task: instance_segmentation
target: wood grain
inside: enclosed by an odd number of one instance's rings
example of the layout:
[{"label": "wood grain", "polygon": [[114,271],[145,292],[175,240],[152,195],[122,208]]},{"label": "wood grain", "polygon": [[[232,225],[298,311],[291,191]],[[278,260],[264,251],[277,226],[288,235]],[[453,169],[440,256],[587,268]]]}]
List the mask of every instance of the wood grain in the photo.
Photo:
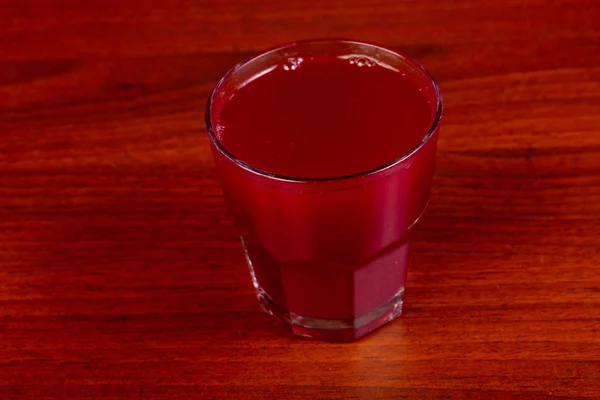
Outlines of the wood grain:
[{"label": "wood grain", "polygon": [[[600,2],[589,0],[458,1],[408,0],[345,1],[155,0],[3,0],[0,11],[0,399],[414,399],[459,398],[483,399],[600,398]],[[346,37],[377,42],[417,58],[437,77],[446,102],[431,206],[416,235],[403,318],[354,344],[335,344],[294,339],[258,308],[234,228],[228,220],[204,133],[201,110],[209,90],[230,66],[260,49],[296,39],[323,36]]]}]

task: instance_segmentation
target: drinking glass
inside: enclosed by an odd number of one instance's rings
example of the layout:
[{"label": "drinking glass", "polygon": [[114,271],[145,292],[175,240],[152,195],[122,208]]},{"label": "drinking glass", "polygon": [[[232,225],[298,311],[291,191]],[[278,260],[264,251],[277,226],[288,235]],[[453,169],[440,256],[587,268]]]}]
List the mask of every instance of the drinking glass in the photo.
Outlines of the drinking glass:
[{"label": "drinking glass", "polygon": [[[411,235],[428,202],[434,167],[439,122],[442,114],[442,100],[437,86],[430,74],[419,64],[398,53],[372,44],[341,40],[314,40],[293,43],[265,52],[237,65],[222,78],[211,93],[206,108],[205,119],[212,152],[230,214],[240,233],[252,280],[262,309],[280,319],[294,334],[321,339],[350,341],[362,336],[401,315],[409,259]],[[290,57],[307,57],[323,55],[345,56],[351,54],[362,55],[386,64],[411,77],[428,99],[431,109],[429,127],[418,144],[407,153],[400,153],[394,161],[370,170],[351,175],[322,179],[303,179],[279,175],[253,167],[230,153],[220,140],[212,116],[221,110],[228,98],[247,81]],[[356,148],[356,156],[360,157],[360,149]]]}]

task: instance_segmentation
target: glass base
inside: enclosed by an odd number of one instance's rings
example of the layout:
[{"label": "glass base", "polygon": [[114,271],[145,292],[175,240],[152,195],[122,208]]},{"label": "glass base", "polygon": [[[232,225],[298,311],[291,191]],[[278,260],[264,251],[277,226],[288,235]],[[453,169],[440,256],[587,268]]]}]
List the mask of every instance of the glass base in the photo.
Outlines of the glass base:
[{"label": "glass base", "polygon": [[388,322],[393,320],[401,315],[403,301],[404,289],[400,290],[394,297],[384,304],[374,309],[366,314],[353,319],[324,319],[307,317],[286,311],[277,306],[263,290],[257,284],[257,296],[260,304],[264,311],[278,318],[293,334],[308,338],[336,341],[354,341],[364,336]]}]

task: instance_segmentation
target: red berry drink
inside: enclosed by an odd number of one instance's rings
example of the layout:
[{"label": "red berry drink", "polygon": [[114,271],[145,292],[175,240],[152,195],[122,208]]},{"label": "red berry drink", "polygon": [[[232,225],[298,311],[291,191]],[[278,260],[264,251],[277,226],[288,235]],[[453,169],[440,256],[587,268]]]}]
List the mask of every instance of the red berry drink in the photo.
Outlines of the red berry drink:
[{"label": "red berry drink", "polygon": [[434,81],[421,66],[403,56],[377,46],[347,41],[310,41],[288,45],[258,56],[236,67],[223,78],[211,95],[206,116],[211,146],[230,212],[240,231],[252,277],[261,303],[266,310],[281,319],[297,334],[335,340],[353,340],[400,315],[408,264],[410,232],[426,207],[434,166],[438,124],[441,113],[441,99]]}]

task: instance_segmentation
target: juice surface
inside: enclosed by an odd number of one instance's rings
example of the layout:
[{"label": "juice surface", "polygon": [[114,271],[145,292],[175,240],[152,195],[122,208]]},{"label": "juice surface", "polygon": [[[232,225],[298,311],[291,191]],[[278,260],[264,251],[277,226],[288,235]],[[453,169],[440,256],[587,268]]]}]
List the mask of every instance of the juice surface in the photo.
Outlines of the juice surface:
[{"label": "juice surface", "polygon": [[431,122],[431,108],[425,95],[407,74],[361,56],[294,58],[268,68],[247,81],[225,101],[222,110],[213,118],[219,140],[232,155],[254,167],[273,174],[297,178],[330,178],[360,173],[388,164],[417,146],[426,134]]}]

